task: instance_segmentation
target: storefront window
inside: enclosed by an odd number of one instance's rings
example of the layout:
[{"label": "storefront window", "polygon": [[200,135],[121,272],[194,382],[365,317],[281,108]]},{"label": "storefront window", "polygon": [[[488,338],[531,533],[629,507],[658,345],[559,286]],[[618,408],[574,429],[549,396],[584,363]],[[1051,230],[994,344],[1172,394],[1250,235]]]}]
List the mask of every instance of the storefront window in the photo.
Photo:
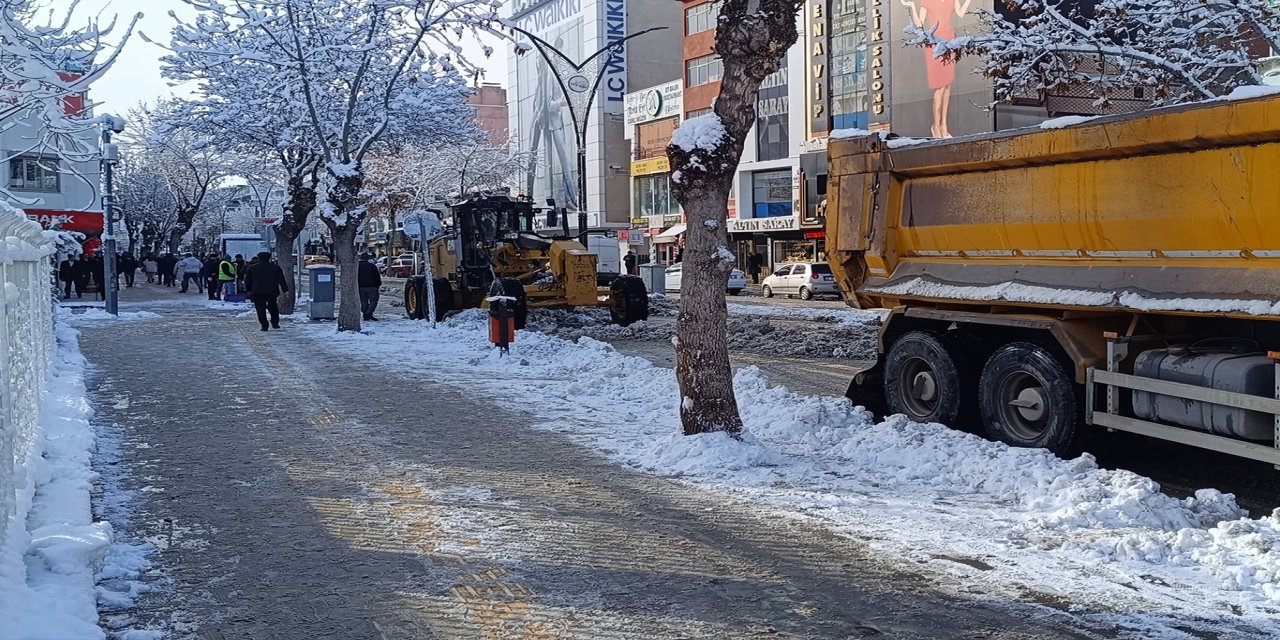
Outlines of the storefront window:
[{"label": "storefront window", "polygon": [[825,239],[810,239],[806,240],[781,240],[773,242],[773,259],[776,265],[793,262],[824,262],[826,258]]},{"label": "storefront window", "polygon": [[652,221],[656,215],[660,221],[662,216],[679,215],[680,211],[679,206],[670,190],[668,173],[637,177],[634,180],[634,202],[633,217],[649,217]]},{"label": "storefront window", "polygon": [[791,216],[793,211],[792,188],[793,177],[790,169],[784,169],[776,171],[765,171],[753,173],[753,206],[754,218]]}]

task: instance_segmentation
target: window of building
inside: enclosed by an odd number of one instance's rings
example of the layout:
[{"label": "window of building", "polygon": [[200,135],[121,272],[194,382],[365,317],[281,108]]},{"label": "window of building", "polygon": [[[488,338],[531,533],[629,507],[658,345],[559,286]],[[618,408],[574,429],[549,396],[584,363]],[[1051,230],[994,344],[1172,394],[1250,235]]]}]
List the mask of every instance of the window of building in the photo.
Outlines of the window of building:
[{"label": "window of building", "polygon": [[862,0],[837,0],[831,5],[830,43],[829,50],[832,54],[829,60],[829,109],[832,129],[867,128],[869,97],[867,62],[868,35],[867,30],[867,3]]},{"label": "window of building", "polygon": [[723,62],[716,54],[691,59],[686,62],[686,87],[692,87],[717,81],[723,77]]},{"label": "window of building", "polygon": [[686,119],[690,119],[704,115],[710,114],[713,110],[711,106],[706,108],[698,109],[687,112]]},{"label": "window of building", "polygon": [[786,58],[782,60],[783,67],[763,80],[760,88],[757,93],[757,161],[774,160],[789,157],[789,143],[788,128],[789,110],[787,90]]},{"label": "window of building", "polygon": [[53,192],[60,192],[60,181],[59,164],[57,159],[49,158],[22,157],[10,160],[10,169],[9,188],[19,190]]},{"label": "window of building", "polygon": [[685,13],[685,35],[690,35],[714,29],[716,25],[722,2],[718,1],[708,2],[689,8]]},{"label": "window of building", "polygon": [[633,217],[647,217],[678,216],[680,212],[679,206],[670,189],[669,180],[669,174],[654,174],[656,175],[641,176],[634,178],[634,202]]},{"label": "window of building", "polygon": [[790,169],[757,172],[753,174],[753,206],[754,218],[791,216],[793,211],[792,189],[793,177]]}]

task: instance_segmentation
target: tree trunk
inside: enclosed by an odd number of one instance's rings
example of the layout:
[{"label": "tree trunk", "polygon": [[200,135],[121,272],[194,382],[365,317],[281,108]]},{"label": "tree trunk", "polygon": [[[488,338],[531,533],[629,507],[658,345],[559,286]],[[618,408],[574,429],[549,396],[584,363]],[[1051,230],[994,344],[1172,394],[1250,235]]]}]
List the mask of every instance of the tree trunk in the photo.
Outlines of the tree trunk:
[{"label": "tree trunk", "polygon": [[334,251],[337,258],[339,288],[337,294],[339,303],[338,318],[338,331],[361,331],[361,317],[358,284],[358,264],[356,256],[355,241],[358,225],[349,224],[341,227],[331,227],[334,241]]},{"label": "tree trunk", "polygon": [[281,293],[278,298],[278,306],[281,314],[286,315],[294,313],[297,299],[297,291],[300,284],[295,280],[296,265],[293,251],[297,236],[296,232],[291,236],[286,235],[283,229],[277,229],[276,236],[276,244],[274,248],[274,257],[277,264],[282,270],[291,284],[288,291]]},{"label": "tree trunk", "polygon": [[[358,214],[358,196],[363,183],[363,173],[359,168],[341,176],[334,176],[333,185],[325,195],[327,203],[332,206],[334,218],[324,217],[324,221],[332,233],[338,269],[338,299],[339,304],[338,319],[338,331],[361,331],[361,317],[358,287],[358,265],[354,241],[364,216]],[[336,224],[335,219],[343,223]]]},{"label": "tree trunk", "polygon": [[726,339],[727,308],[724,294],[732,263],[724,259],[726,236],[723,223],[717,224],[714,230],[704,222],[711,220],[724,220],[727,215],[727,190],[702,193],[682,200],[688,222],[682,260],[683,272],[680,310],[677,323],[676,370],[681,393],[680,416],[686,435],[723,430],[734,435],[742,430],[742,422],[738,412]]},{"label": "tree trunk", "polygon": [[168,252],[175,255],[179,253],[179,248],[181,239],[192,227],[195,217],[199,210],[198,206],[187,205],[185,206],[179,206],[177,214],[177,221],[173,229],[170,231],[168,241]]},{"label": "tree trunk", "polygon": [[[307,185],[305,178],[311,175],[311,185],[315,184],[315,171],[304,164],[286,165],[291,170],[287,186],[288,200],[283,204],[282,218],[276,228],[276,236],[277,240],[275,254],[277,264],[285,271],[286,277],[293,281],[296,268],[295,259],[293,255],[294,245],[298,237],[305,228],[309,215],[315,208],[317,195],[314,186]],[[295,282],[289,291],[281,294],[277,302],[282,314],[292,314],[295,310],[298,289],[301,283]],[[299,251],[298,260],[302,257]]]},{"label": "tree trunk", "polygon": [[728,247],[726,225],[728,197],[746,137],[756,119],[756,94],[764,78],[778,70],[784,54],[797,40],[796,18],[804,0],[725,0],[718,19],[715,50],[724,61],[724,75],[712,114],[684,122],[667,148],[673,169],[671,189],[685,211],[687,224],[682,262],[684,266],[677,330],[677,377],[681,392],[680,415],[685,435],[721,431],[736,435],[743,428],[734,393],[726,336],[727,311],[725,297],[728,275],[737,260]]}]

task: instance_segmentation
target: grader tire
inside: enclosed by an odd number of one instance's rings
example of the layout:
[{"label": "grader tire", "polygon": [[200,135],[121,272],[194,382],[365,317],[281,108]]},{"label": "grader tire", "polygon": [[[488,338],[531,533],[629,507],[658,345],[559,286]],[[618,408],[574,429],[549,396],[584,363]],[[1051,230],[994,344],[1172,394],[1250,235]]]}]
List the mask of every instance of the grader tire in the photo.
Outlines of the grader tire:
[{"label": "grader tire", "polygon": [[404,305],[406,316],[412,320],[420,320],[426,318],[425,303],[423,292],[424,279],[421,277],[412,277],[406,282],[404,292]]},{"label": "grader tire", "polygon": [[610,311],[613,322],[621,326],[629,326],[635,322],[649,319],[649,299],[643,280],[637,276],[626,275],[615,278],[610,287]]}]

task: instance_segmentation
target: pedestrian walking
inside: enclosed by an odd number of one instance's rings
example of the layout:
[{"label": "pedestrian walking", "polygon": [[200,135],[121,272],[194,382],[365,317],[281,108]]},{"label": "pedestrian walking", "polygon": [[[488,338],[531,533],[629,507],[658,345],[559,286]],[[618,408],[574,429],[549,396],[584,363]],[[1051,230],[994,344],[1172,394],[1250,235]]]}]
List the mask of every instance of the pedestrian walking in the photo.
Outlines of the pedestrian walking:
[{"label": "pedestrian walking", "polygon": [[623,258],[627,275],[637,275],[637,257],[634,251],[629,251],[624,258]]},{"label": "pedestrian walking", "polygon": [[220,299],[220,288],[218,276],[220,265],[220,261],[216,253],[209,253],[204,262],[202,272],[205,279],[205,285],[209,300],[216,300]]},{"label": "pedestrian walking", "polygon": [[764,260],[762,255],[757,252],[754,252],[748,258],[748,272],[752,277],[754,284],[759,284],[759,277],[762,270]]},{"label": "pedestrian walking", "polygon": [[362,314],[365,320],[374,321],[378,320],[374,315],[380,296],[380,288],[382,284],[382,278],[377,268],[372,261],[372,255],[364,252],[359,260],[357,277]]},{"label": "pedestrian walking", "polygon": [[221,290],[221,296],[224,301],[230,296],[236,295],[236,267],[230,256],[231,255],[227,255],[219,262],[217,276],[218,284]]},{"label": "pedestrian walking", "polygon": [[127,252],[121,255],[117,262],[119,269],[118,276],[123,274],[127,288],[132,288],[134,285],[136,272],[138,268],[138,261],[131,253]]},{"label": "pedestrian walking", "polygon": [[268,331],[268,313],[271,327],[280,329],[280,317],[278,305],[278,295],[289,290],[284,273],[279,266],[271,262],[269,252],[260,252],[258,256],[258,262],[250,267],[246,268],[244,286],[254,305],[257,317],[262,331]]},{"label": "pedestrian walking", "polygon": [[178,264],[178,268],[182,275],[180,293],[187,293],[189,288],[189,283],[194,281],[197,287],[199,293],[203,293],[204,286],[202,276],[203,264],[194,254],[188,253]]},{"label": "pedestrian walking", "polygon": [[83,260],[80,260],[76,254],[69,254],[67,259],[61,262],[59,266],[59,278],[64,284],[64,298],[70,298],[73,286],[75,290],[76,296],[78,298],[82,297],[84,286],[83,274],[85,273],[86,265]]},{"label": "pedestrian walking", "polygon": [[97,296],[99,300],[106,300],[105,291],[108,285],[105,280],[105,262],[101,254],[91,258],[90,265],[90,269],[96,289]]},{"label": "pedestrian walking", "polygon": [[159,261],[153,256],[147,255],[143,260],[143,266],[146,277],[148,283],[155,283],[157,274],[159,273]]},{"label": "pedestrian walking", "polygon": [[164,286],[172,287],[175,286],[175,272],[177,265],[178,259],[170,253],[166,253],[162,255],[158,261],[159,270],[163,281]]},{"label": "pedestrian walking", "polygon": [[233,260],[236,272],[236,285],[238,291],[244,291],[244,283],[247,273],[247,264],[242,254],[236,254],[234,261]]}]

